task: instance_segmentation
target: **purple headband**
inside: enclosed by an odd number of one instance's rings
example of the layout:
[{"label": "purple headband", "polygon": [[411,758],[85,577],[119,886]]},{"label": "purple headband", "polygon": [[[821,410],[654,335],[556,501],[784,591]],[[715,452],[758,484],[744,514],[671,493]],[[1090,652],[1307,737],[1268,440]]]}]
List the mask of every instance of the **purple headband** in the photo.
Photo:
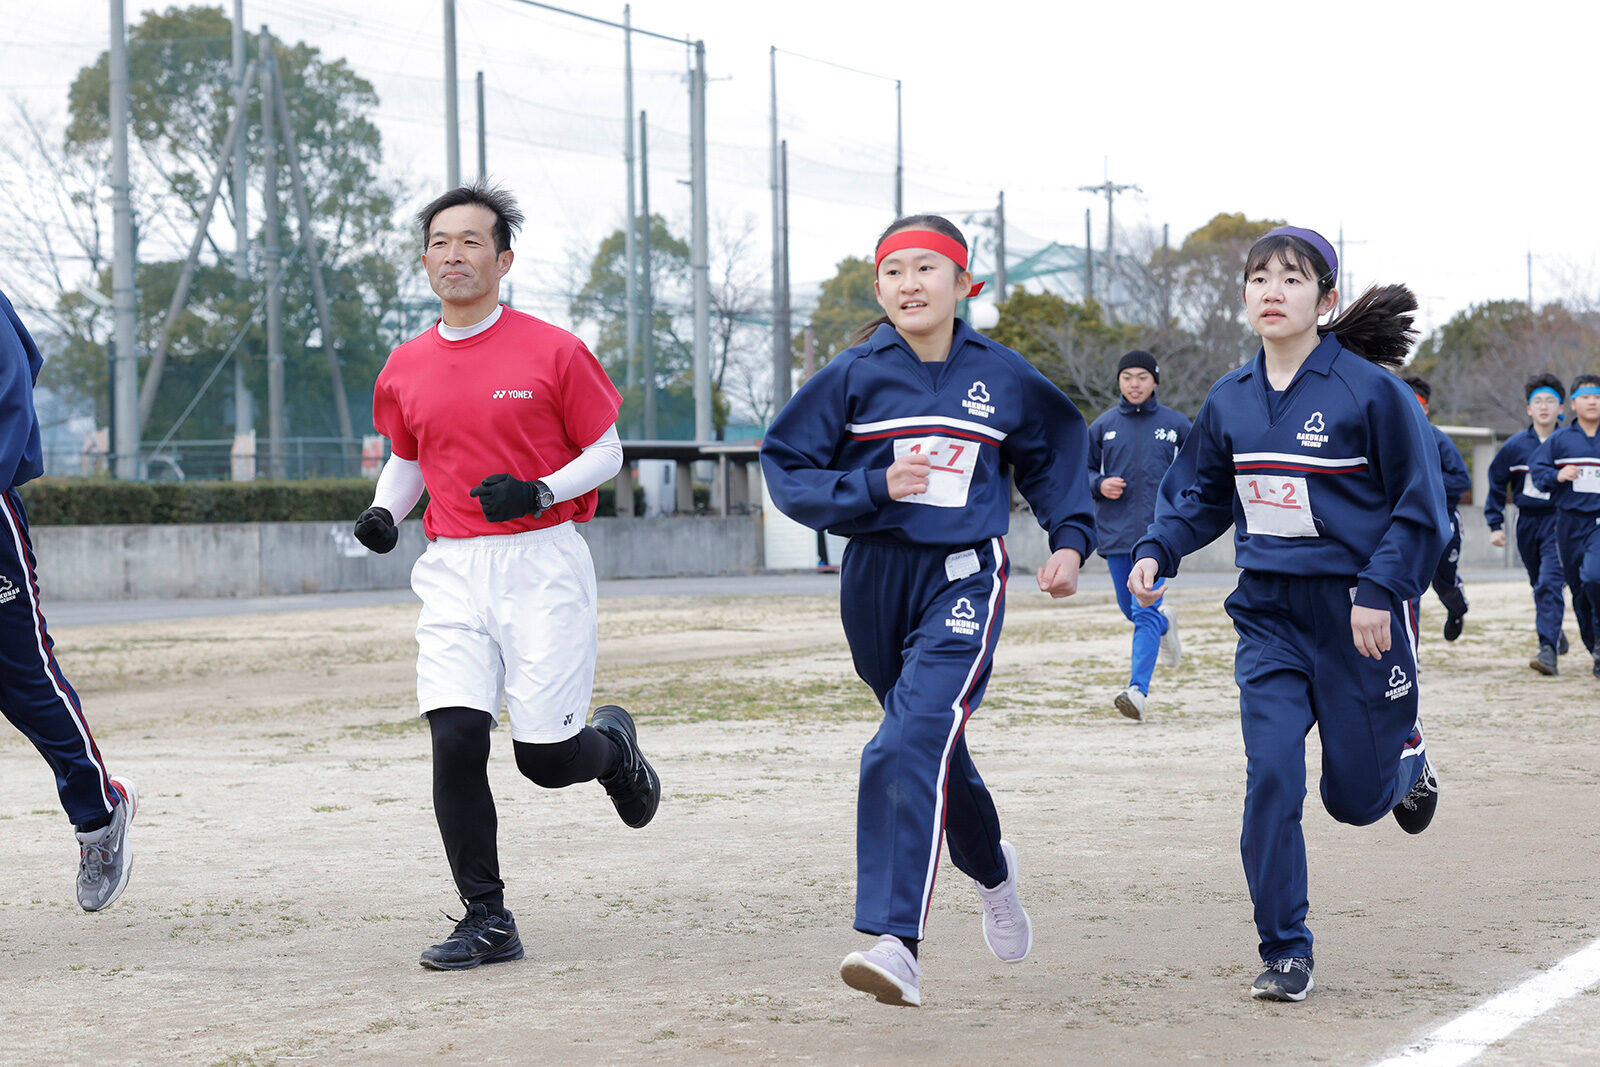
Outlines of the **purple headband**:
[{"label": "purple headband", "polygon": [[1274,229],[1263,237],[1269,237],[1281,235],[1299,238],[1307,242],[1322,256],[1329,267],[1329,276],[1330,285],[1337,284],[1338,268],[1338,258],[1331,244],[1317,232],[1309,229],[1285,225]]}]

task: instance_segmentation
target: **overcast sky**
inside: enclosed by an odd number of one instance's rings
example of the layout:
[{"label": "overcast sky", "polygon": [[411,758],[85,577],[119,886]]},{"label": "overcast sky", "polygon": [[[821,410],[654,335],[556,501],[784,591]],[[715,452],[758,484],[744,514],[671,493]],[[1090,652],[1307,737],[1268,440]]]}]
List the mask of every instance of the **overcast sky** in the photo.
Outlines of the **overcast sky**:
[{"label": "overcast sky", "polygon": [[[1428,328],[1475,301],[1525,297],[1530,251],[1536,304],[1577,285],[1593,293],[1600,206],[1592,65],[1600,24],[1594,6],[1536,1],[1496,7],[1444,2],[1067,4],[1043,1],[902,4],[817,0],[798,5],[642,0],[632,8],[636,28],[705,40],[709,71],[710,203],[720,227],[754,226],[751,259],[766,263],[770,226],[767,180],[770,46],[777,44],[780,123],[790,146],[793,279],[820,282],[846,254],[866,255],[893,211],[895,78],[903,82],[907,209],[963,214],[988,209],[1003,188],[1013,244],[1082,243],[1085,207],[1093,210],[1096,246],[1105,239],[1105,201],[1077,190],[1109,178],[1141,187],[1116,201],[1118,228],[1169,224],[1174,243],[1220,211],[1286,219],[1346,240],[1346,274],[1357,283],[1403,281],[1417,291]],[[623,220],[621,33],[507,0],[457,0],[463,173],[476,172],[473,72],[486,71],[490,172],[519,194],[530,217],[512,280],[556,315],[565,267]],[[442,0],[245,0],[245,22],[349,60],[382,94],[378,116],[393,169],[424,199],[444,187]],[[7,32],[0,44],[0,94],[60,115],[72,75],[108,45],[107,0],[8,1]],[[688,234],[686,48],[635,37],[636,108],[650,111],[651,207]],[[622,5],[573,0],[563,6],[620,22]],[[802,55],[880,75],[851,74]],[[128,2],[130,25],[150,5]]]}]

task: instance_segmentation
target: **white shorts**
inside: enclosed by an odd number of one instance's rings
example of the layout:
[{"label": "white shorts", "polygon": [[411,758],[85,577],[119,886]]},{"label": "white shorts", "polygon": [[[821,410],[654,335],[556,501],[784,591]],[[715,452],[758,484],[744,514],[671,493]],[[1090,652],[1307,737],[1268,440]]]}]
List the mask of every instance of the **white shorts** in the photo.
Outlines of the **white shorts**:
[{"label": "white shorts", "polygon": [[417,627],[419,715],[439,708],[460,706],[485,710],[497,720],[503,691],[514,741],[540,743],[563,741],[583,728],[589,710],[597,651],[597,589],[592,559],[584,541],[570,522],[553,527],[511,534],[459,539],[439,538],[430,543],[412,569],[411,586],[423,603]]}]

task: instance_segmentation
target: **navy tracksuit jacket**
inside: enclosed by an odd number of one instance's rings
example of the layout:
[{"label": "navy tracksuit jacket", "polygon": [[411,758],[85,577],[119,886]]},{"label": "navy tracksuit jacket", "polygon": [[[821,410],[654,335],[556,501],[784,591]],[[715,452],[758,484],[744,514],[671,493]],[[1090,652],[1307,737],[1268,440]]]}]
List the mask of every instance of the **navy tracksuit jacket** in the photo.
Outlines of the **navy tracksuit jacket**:
[{"label": "navy tracksuit jacket", "polygon": [[[1600,438],[1600,434],[1591,437],[1576,422],[1555,430],[1547,440],[1535,449],[1529,464],[1531,478],[1537,488],[1550,493],[1557,509],[1557,539],[1561,563],[1571,594],[1582,641],[1591,654],[1595,654],[1600,633]],[[1573,482],[1561,482],[1558,477],[1561,467],[1578,467],[1579,477]]]},{"label": "navy tracksuit jacket", "polygon": [[1458,572],[1458,567],[1461,544],[1461,525],[1458,507],[1461,499],[1471,488],[1471,479],[1461,453],[1449,436],[1429,423],[1429,427],[1434,437],[1440,459],[1447,509],[1449,514],[1451,534],[1432,577],[1432,587],[1442,603],[1451,614],[1465,614],[1468,604]]},{"label": "navy tracksuit jacket", "polygon": [[1559,646],[1564,612],[1563,577],[1556,532],[1556,509],[1550,493],[1538,488],[1528,475],[1530,459],[1541,442],[1532,425],[1508,439],[1497,452],[1490,466],[1488,498],[1484,505],[1484,515],[1490,531],[1501,530],[1504,524],[1504,504],[1509,490],[1517,509],[1516,542],[1533,590],[1536,609],[1536,629],[1541,645]]},{"label": "navy tracksuit jacket", "polygon": [[[1421,773],[1423,746],[1417,714],[1416,603],[1442,552],[1448,525],[1438,454],[1423,411],[1401,379],[1343,347],[1325,335],[1281,394],[1272,395],[1262,355],[1216,382],[1196,418],[1193,431],[1162,484],[1154,522],[1133,556],[1154,558],[1163,577],[1175,576],[1180,560],[1233,527],[1240,582],[1226,604],[1239,635],[1235,663],[1248,768],[1241,849],[1264,961],[1312,956],[1302,812],[1306,778],[1304,738],[1315,723],[1323,745],[1322,800],[1333,818],[1360,826],[1375,822],[1401,801]],[[1378,661],[1356,651],[1351,629],[1351,603],[1391,612],[1391,649]]]},{"label": "navy tracksuit jacket", "polygon": [[[924,365],[891,325],[881,325],[867,341],[836,356],[803,385],[773,421],[762,446],[761,463],[771,495],[781,511],[808,526],[851,537],[841,565],[841,615],[856,669],[883,706],[884,720],[863,752],[858,803],[856,929],[869,933],[922,938],[943,837],[959,870],[989,886],[1007,875],[995,806],[965,747],[963,727],[983,697],[1002,623],[1008,563],[1002,538],[1009,525],[1011,471],[1054,549],[1071,548],[1086,557],[1095,542],[1086,467],[1087,437],[1085,422],[1071,401],[1022,357],[957,320],[948,360]],[[927,492],[896,501],[888,497],[886,471],[896,458],[910,451],[929,455],[933,465]]]},{"label": "navy tracksuit jacket", "polygon": [[60,799],[69,819],[78,827],[107,817],[118,800],[75,693],[58,666],[42,611],[27,518],[16,488],[43,473],[41,438],[33,401],[33,385],[44,360],[4,293],[0,293],[0,484],[5,487],[0,496],[0,710],[32,742],[54,771]]}]

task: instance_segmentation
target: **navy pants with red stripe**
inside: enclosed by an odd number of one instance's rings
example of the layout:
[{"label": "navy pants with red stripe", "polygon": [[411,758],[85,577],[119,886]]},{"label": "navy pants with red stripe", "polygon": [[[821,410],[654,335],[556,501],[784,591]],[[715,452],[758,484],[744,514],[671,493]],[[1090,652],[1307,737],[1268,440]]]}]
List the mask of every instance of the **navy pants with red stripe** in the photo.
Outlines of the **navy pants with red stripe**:
[{"label": "navy pants with red stripe", "polygon": [[0,515],[4,528],[0,535],[0,711],[34,744],[53,770],[61,802],[70,821],[79,826],[102,820],[113,811],[116,796],[75,692],[58,665],[40,605],[34,558],[25,511],[15,488],[0,495]]},{"label": "navy pants with red stripe", "polygon": [[1308,909],[1307,866],[1301,820],[1306,787],[1305,738],[1315,724],[1322,747],[1321,797],[1326,811],[1338,821],[1364,827],[1384,817],[1405,797],[1421,772],[1424,752],[1418,715],[1416,600],[1391,604],[1391,648],[1378,661],[1363,656],[1355,649],[1350,621],[1355,577],[1298,577],[1245,570],[1225,605],[1238,633],[1235,670],[1248,772],[1240,848],[1264,961],[1312,956],[1313,937],[1305,922]]},{"label": "navy pants with red stripe", "polygon": [[858,802],[856,930],[922,939],[943,838],[948,838],[952,862],[962,872],[988,886],[1002,882],[1007,874],[994,802],[966,751],[964,725],[983,697],[1002,623],[1008,563],[1001,540],[997,538],[964,549],[851,540],[842,560],[841,613],[856,670],[881,702],[885,717],[862,755]]}]

